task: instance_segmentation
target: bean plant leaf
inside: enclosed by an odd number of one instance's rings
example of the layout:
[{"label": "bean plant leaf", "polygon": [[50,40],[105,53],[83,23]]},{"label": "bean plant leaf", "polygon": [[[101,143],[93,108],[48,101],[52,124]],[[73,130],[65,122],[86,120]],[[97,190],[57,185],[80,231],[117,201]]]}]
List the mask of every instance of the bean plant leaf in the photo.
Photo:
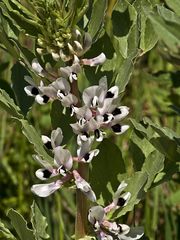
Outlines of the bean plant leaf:
[{"label": "bean plant leaf", "polygon": [[11,76],[11,80],[13,84],[13,86],[12,86],[15,93],[18,105],[20,108],[23,114],[26,115],[29,109],[32,105],[34,101],[33,98],[28,98],[27,95],[24,90],[24,87],[27,85],[24,79],[25,74],[26,75],[29,75],[29,73],[24,66],[23,67],[20,63],[16,63],[12,68],[11,70],[12,72]]},{"label": "bean plant leaf", "polygon": [[102,1],[100,0],[97,0],[93,1],[92,11],[90,20],[88,24],[88,31],[92,38],[93,39],[99,31],[99,30],[103,23],[103,20],[105,15],[105,11],[107,6],[107,0]]},{"label": "bean plant leaf", "polygon": [[9,96],[4,90],[0,89],[0,106],[8,112],[11,116],[17,118],[17,119],[21,119],[23,118],[23,114],[22,116],[20,109]]},{"label": "bean plant leaf", "polygon": [[51,164],[53,161],[52,157],[48,155],[48,154],[44,148],[42,141],[40,137],[35,128],[31,125],[29,123],[27,120],[25,120],[19,108],[4,90],[0,89],[0,106],[4,109],[12,116],[14,120],[21,124],[22,130],[25,136],[26,136],[30,143],[31,143],[34,145],[35,151],[47,161]]},{"label": "bean plant leaf", "polygon": [[[166,127],[161,127],[154,123],[149,119],[148,118],[144,118],[144,120],[140,123],[136,122],[135,119],[130,119],[130,120],[133,124],[134,127],[143,140],[143,138],[145,138],[149,141],[152,146],[159,152],[160,152],[160,158],[156,157],[156,158],[153,157],[154,160],[149,160],[148,158],[145,160],[143,159],[145,165],[144,166],[147,164],[146,168],[150,170],[151,174],[148,175],[152,175],[152,171],[153,167],[156,172],[157,173],[153,174],[155,178],[153,182],[153,186],[160,184],[165,181],[171,179],[173,174],[178,172],[179,171],[179,167],[178,165],[180,157],[179,148],[179,138],[180,138],[177,133],[176,133],[172,130]],[[152,157],[154,153],[152,151]],[[147,166],[150,164],[152,166]],[[163,165],[164,163],[164,169],[163,167],[162,169]]]},{"label": "bean plant leaf", "polygon": [[153,146],[146,138],[139,134],[134,129],[134,131],[131,136],[130,145],[130,151],[132,155],[133,162],[133,166],[135,171],[140,170],[145,160],[151,152],[155,150],[155,148]]},{"label": "bean plant leaf", "polygon": [[[40,31],[41,27],[37,22],[38,21],[34,21],[34,19],[37,20],[34,15],[32,15],[29,11],[28,13],[26,9],[26,12],[22,11],[22,7],[20,3],[19,5],[19,2],[14,0],[12,1],[4,0],[3,2],[5,5],[4,10],[5,8],[6,14],[6,15],[12,23],[15,22],[21,30],[25,30],[26,32],[27,33],[33,36],[37,36],[38,32]],[[21,8],[18,7],[21,6]]]},{"label": "bean plant leaf", "polygon": [[0,89],[6,90],[5,91],[15,102],[15,96],[13,90],[8,82],[2,79],[0,79]]},{"label": "bean plant leaf", "polygon": [[144,196],[144,187],[147,181],[148,177],[147,173],[139,171],[130,176],[126,175],[120,175],[118,178],[120,182],[124,180],[128,185],[125,190],[126,192],[130,192],[131,193],[131,197],[126,206],[115,211],[112,217],[114,218],[118,218],[125,214],[129,211],[132,211],[135,205],[139,203]]},{"label": "bean plant leaf", "polygon": [[170,0],[165,0],[166,4],[179,16],[180,16],[180,4],[179,0],[172,0],[174,1]]},{"label": "bean plant leaf", "polygon": [[147,158],[146,157],[145,162],[142,167],[142,171],[147,173],[148,177],[147,182],[144,188],[145,191],[147,191],[151,186],[156,175],[163,170],[164,166],[164,163],[165,159],[164,155],[159,152],[160,151],[154,150],[156,151],[151,152]]},{"label": "bean plant leaf", "polygon": [[147,12],[151,12],[153,8],[152,7],[152,3],[148,0],[143,0],[141,1],[135,1],[135,3],[134,5],[139,15],[139,19],[140,25],[139,27],[140,31],[140,47],[143,51],[143,53],[145,53],[150,50],[154,47],[158,40],[158,36],[155,31],[150,20],[149,21]]},{"label": "bean plant leaf", "polygon": [[36,201],[34,201],[31,207],[32,216],[31,220],[34,233],[35,239],[38,240],[49,239],[49,236],[46,231],[48,225],[47,222],[46,217],[43,216],[40,210],[35,202]]},{"label": "bean plant leaf", "polygon": [[10,220],[11,220],[11,224],[14,228],[18,235],[21,240],[25,240],[26,239],[31,240],[35,240],[35,238],[33,234],[33,231],[27,227],[27,223],[23,217],[22,215],[21,215],[16,211],[12,209],[9,210],[7,215]]},{"label": "bean plant leaf", "polygon": [[92,188],[95,192],[99,203],[102,204],[104,200],[107,203],[112,200],[112,196],[111,193],[116,190],[120,182],[118,180],[118,175],[124,173],[125,173],[125,166],[121,151],[120,150],[115,144],[106,139],[97,147],[100,151],[100,152],[97,157],[93,160],[92,165],[91,173],[90,176],[92,176],[90,179],[91,184]]},{"label": "bean plant leaf", "polygon": [[17,49],[16,49],[8,38],[8,37],[4,30],[2,26],[0,26],[0,43],[2,43],[10,54],[16,59],[18,59],[19,55]]},{"label": "bean plant leaf", "polygon": [[52,104],[52,106],[50,114],[51,118],[51,122],[53,129],[57,128],[58,127],[62,128],[65,133],[63,137],[63,144],[67,144],[68,141],[72,138],[73,134],[72,127],[71,129],[70,123],[74,123],[75,122],[74,118],[70,116],[70,112],[66,112],[66,115],[63,111],[63,108],[60,101],[59,100],[55,100]]},{"label": "bean plant leaf", "polygon": [[160,12],[155,11],[155,12],[148,15],[148,17],[150,20],[153,26],[156,33],[159,37],[174,53],[178,53],[180,44],[180,37],[179,28],[179,24],[171,24],[171,19],[168,20],[170,20],[168,24],[166,22],[162,17],[162,11],[165,15],[168,13],[164,13],[165,9],[163,11],[161,7],[161,11],[159,15],[158,13]]},{"label": "bean plant leaf", "polygon": [[30,143],[32,143],[34,145],[34,149],[38,155],[39,155],[45,159],[45,160],[51,164],[53,163],[53,158],[49,155],[48,154],[44,148],[44,146],[40,137],[36,129],[31,125],[30,125],[28,121],[23,119],[18,120],[20,121],[22,127],[22,131],[25,136],[26,136]]},{"label": "bean plant leaf", "polygon": [[16,240],[15,236],[11,233],[7,227],[3,224],[4,223],[0,221],[0,240],[8,239],[11,240]]}]

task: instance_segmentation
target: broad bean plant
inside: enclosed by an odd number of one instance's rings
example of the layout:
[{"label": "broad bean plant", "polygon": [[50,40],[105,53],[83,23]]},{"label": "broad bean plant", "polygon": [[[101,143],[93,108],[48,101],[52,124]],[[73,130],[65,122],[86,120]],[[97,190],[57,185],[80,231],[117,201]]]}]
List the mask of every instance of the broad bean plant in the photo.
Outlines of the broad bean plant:
[{"label": "broad bean plant", "polygon": [[[61,189],[67,188],[76,192],[76,202],[75,239],[126,240],[145,239],[144,226],[130,226],[125,222],[121,222],[121,217],[131,210],[143,199],[150,188],[161,184],[177,172],[179,153],[179,136],[171,129],[162,127],[145,116],[141,121],[127,116],[134,111],[123,103],[123,98],[126,94],[126,86],[134,69],[134,65],[141,57],[158,43],[162,44],[173,53],[175,57],[178,52],[179,41],[176,35],[172,37],[165,36],[163,27],[167,22],[178,21],[175,12],[154,1],[105,0],[101,1],[75,0],[71,1],[65,0],[4,0],[0,2],[1,16],[1,35],[0,40],[3,47],[14,57],[14,66],[12,66],[12,76],[16,69],[23,72],[19,85],[23,92],[15,92],[16,97],[15,102],[4,90],[0,89],[0,104],[21,127],[23,133],[34,147],[35,152],[32,157],[40,166],[34,173],[38,180],[30,187],[33,194],[41,198],[47,198],[56,191],[61,195]],[[133,129],[132,141],[140,148],[144,155],[143,161],[136,166],[135,161],[130,172],[126,168],[122,153],[121,145],[124,134],[129,136]],[[42,217],[37,218],[36,213],[41,214],[38,207],[34,205],[35,219],[32,225],[33,229],[25,228],[12,224],[20,239],[49,239],[45,224],[40,228]],[[47,104],[52,125],[49,135],[35,128],[30,121],[29,114],[36,104],[38,109],[44,108]],[[21,217],[11,210],[9,217],[12,222]],[[6,233],[12,239],[16,239],[6,227]],[[169,172],[167,166],[172,160],[173,169]]]}]

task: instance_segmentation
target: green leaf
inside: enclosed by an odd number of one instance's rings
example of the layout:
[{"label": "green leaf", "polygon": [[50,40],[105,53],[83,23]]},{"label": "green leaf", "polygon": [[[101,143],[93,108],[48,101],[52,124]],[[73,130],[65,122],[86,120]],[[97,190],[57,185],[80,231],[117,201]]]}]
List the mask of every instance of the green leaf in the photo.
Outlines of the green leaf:
[{"label": "green leaf", "polygon": [[25,30],[26,32],[27,33],[33,36],[37,36],[41,29],[41,25],[38,24],[37,20],[37,18],[35,22],[33,17],[33,19],[32,19],[27,15],[23,13],[20,9],[15,9],[15,5],[16,6],[12,1],[4,0],[3,4],[4,3],[6,7],[6,17],[8,17],[10,21],[14,22],[15,21],[18,26],[21,30]]},{"label": "green leaf", "polygon": [[53,163],[53,158],[49,155],[48,154],[44,148],[44,146],[40,137],[36,129],[31,125],[30,125],[28,121],[24,119],[23,115],[21,113],[19,108],[9,96],[5,91],[0,89],[0,106],[4,109],[9,113],[10,113],[14,120],[20,123],[22,128],[23,134],[26,136],[30,143],[32,143],[34,146],[35,151],[47,161],[51,164]]},{"label": "green leaf", "polygon": [[10,54],[16,59],[18,59],[19,55],[17,50],[9,40],[7,35],[1,25],[0,27],[0,41],[5,47]]},{"label": "green leaf", "polygon": [[44,148],[44,146],[40,137],[37,131],[33,126],[29,124],[27,120],[21,119],[16,119],[21,123],[22,129],[22,131],[25,136],[26,136],[30,143],[32,143],[34,146],[34,150],[35,150],[37,154],[44,158],[45,160],[51,164],[53,164],[53,158],[48,154]]},{"label": "green leaf", "polygon": [[165,0],[166,4],[179,16],[180,16],[180,1],[178,0],[172,0],[174,1],[170,0]]},{"label": "green leaf", "polygon": [[102,25],[104,20],[104,17],[107,5],[107,0],[102,1],[100,0],[95,0],[94,2],[93,0],[92,12],[88,26],[88,33],[91,35],[92,39],[95,38],[95,37]]},{"label": "green leaf", "polygon": [[[132,44],[132,39],[130,44],[128,40],[134,28],[134,25],[138,24],[137,23],[137,13],[133,5],[131,5],[128,1],[124,0],[122,1],[117,1],[114,10],[112,14],[112,36],[114,44],[114,47],[117,53],[117,55],[119,51],[125,60],[129,56],[128,51],[130,47],[129,45]],[[136,49],[130,49],[133,51]],[[138,46],[135,43],[136,47]],[[133,40],[136,41],[134,38]]]},{"label": "green leaf", "polygon": [[153,13],[148,15],[148,17],[150,20],[156,33],[159,37],[174,53],[178,53],[179,49],[178,47],[180,44],[180,40],[179,25],[170,23],[170,22],[168,23],[159,15],[157,11],[156,11]]},{"label": "green leaf", "polygon": [[14,117],[19,119],[23,118],[23,116],[20,111],[19,107],[17,105],[16,106],[14,102],[4,90],[0,89],[0,106],[10,114]]},{"label": "green leaf", "polygon": [[10,229],[6,228],[4,224],[0,221],[0,240],[8,239],[11,240],[16,240],[16,239],[9,230]]},{"label": "green leaf", "polygon": [[126,206],[121,209],[116,210],[112,217],[114,218],[118,218],[125,214],[129,211],[132,211],[135,205],[139,203],[144,197],[144,187],[147,181],[147,179],[148,177],[146,172],[141,172],[139,171],[130,176],[126,175],[121,175],[118,177],[119,181],[123,181],[124,180],[128,185],[125,190],[126,192],[130,192],[131,193],[131,197]]},{"label": "green leaf", "polygon": [[13,86],[12,86],[15,93],[18,105],[20,108],[23,114],[26,115],[29,109],[32,105],[34,101],[33,98],[28,97],[24,90],[24,87],[27,85],[24,79],[24,76],[29,76],[29,73],[24,66],[23,67],[20,63],[16,63],[12,68],[11,70],[12,72],[11,76],[11,80],[13,84]]},{"label": "green leaf", "polygon": [[[59,100],[55,100],[52,104],[52,106],[50,114],[51,118],[51,122],[53,129],[56,129],[58,127],[62,128],[63,132],[64,132],[63,143],[63,144],[67,144],[67,143],[72,137],[74,135],[72,129],[70,125],[70,123],[74,123],[75,121],[74,117],[72,117],[71,118],[70,113],[66,112],[66,114],[63,113],[63,108],[60,101]],[[68,109],[65,110],[68,111]]]},{"label": "green leaf", "polygon": [[15,101],[15,96],[13,91],[9,83],[6,81],[2,79],[0,79],[0,88],[4,90],[5,90],[5,91],[10,97],[11,98]]},{"label": "green leaf", "polygon": [[21,215],[16,211],[12,209],[11,208],[8,212],[7,216],[8,216],[11,221],[11,224],[14,228],[21,240],[25,240],[26,239],[31,240],[35,240],[35,238],[33,234],[33,231],[27,227],[27,223],[23,217],[22,215]]},{"label": "green leaf", "polygon": [[117,178],[119,174],[121,174],[125,172],[125,167],[123,158],[120,150],[116,145],[109,141],[110,140],[105,139],[97,148],[101,151],[100,152],[97,157],[93,160],[92,165],[90,182],[93,190],[95,191],[98,202],[100,204],[108,203],[113,200],[112,199],[112,195],[109,193],[115,191],[120,183]]},{"label": "green leaf", "polygon": [[49,235],[47,234],[46,229],[48,225],[47,222],[46,217],[43,216],[37,205],[34,201],[31,207],[32,216],[31,220],[33,228],[34,233],[36,240],[49,239]]},{"label": "green leaf", "polygon": [[175,24],[180,25],[180,17],[179,17],[172,11],[168,9],[163,6],[159,6],[158,4],[157,9],[158,13],[165,21],[170,22]]},{"label": "green leaf", "polygon": [[180,136],[175,132],[171,129],[167,127],[163,127],[159,126],[151,121],[149,118],[145,117],[144,119],[143,117],[143,121],[145,124],[149,124],[160,136],[165,137],[165,136],[172,140],[176,139],[174,138],[179,138]]},{"label": "green leaf", "polygon": [[137,131],[134,131],[131,136],[130,147],[130,151],[132,156],[133,162],[133,166],[136,171],[140,171],[143,164],[148,155],[155,149],[151,143],[144,137],[139,135]]},{"label": "green leaf", "polygon": [[123,62],[119,67],[118,73],[117,74],[115,78],[115,84],[119,87],[119,91],[120,93],[124,92],[125,88],[129,81],[132,74],[133,68],[134,67],[133,60],[135,57],[135,56],[133,57],[131,56],[129,57],[123,61]]},{"label": "green leaf", "polygon": [[154,47],[158,40],[158,37],[156,33],[150,20],[145,17],[145,13],[143,17],[142,15],[141,26],[141,32],[140,47],[143,51],[143,53],[145,53],[150,50]]},{"label": "green leaf", "polygon": [[163,170],[164,166],[164,163],[165,159],[164,155],[159,152],[160,151],[154,150],[156,151],[151,152],[147,158],[145,159],[145,163],[143,164],[142,171],[146,172],[148,176],[148,179],[146,184],[144,188],[145,191],[147,191],[151,186],[156,175]]}]

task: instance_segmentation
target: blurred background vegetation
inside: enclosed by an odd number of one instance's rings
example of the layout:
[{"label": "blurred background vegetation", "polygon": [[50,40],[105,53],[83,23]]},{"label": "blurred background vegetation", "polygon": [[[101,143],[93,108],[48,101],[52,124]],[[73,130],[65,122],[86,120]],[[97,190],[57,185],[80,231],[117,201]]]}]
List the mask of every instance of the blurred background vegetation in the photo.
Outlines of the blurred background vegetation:
[{"label": "blurred background vegetation", "polygon": [[[45,199],[37,198],[31,194],[30,186],[37,181],[34,174],[38,166],[32,158],[33,148],[28,142],[22,133],[20,128],[9,116],[6,112],[0,109],[0,190],[0,215],[2,220],[8,223],[6,213],[9,208],[13,208],[20,212],[27,220],[30,220],[30,206],[34,198],[37,202],[42,212],[47,218],[49,225],[49,232],[52,240],[69,239],[74,231],[75,209],[75,198],[73,190],[70,192],[65,189]],[[134,67],[132,75],[122,99],[122,105],[126,105],[130,107],[130,117],[140,120],[146,116],[163,126],[169,127],[179,134],[180,132],[179,118],[180,112],[180,81],[180,59],[178,55],[174,55],[162,42],[158,42],[153,49],[137,58]],[[136,206],[134,211],[122,217],[121,221],[128,224],[143,225],[147,236],[150,240],[176,240],[180,239],[180,231],[179,227],[180,217],[180,190],[179,185],[180,179],[178,174],[174,174],[170,181],[159,186],[152,188],[146,195],[145,199]],[[16,60],[1,45],[0,52],[0,88],[4,89],[18,102],[13,90],[16,87],[11,78],[11,69]],[[126,168],[131,172],[132,163],[141,159],[141,153],[131,140],[132,132],[130,129],[126,134],[116,139],[112,136],[112,140],[121,148],[125,161]],[[41,106],[34,104],[32,109],[28,114],[31,123],[34,124],[39,133],[49,134],[51,130],[51,120],[49,115],[50,105]],[[171,5],[170,1],[155,1],[165,3],[167,8]],[[139,152],[138,159],[134,158],[133,151]],[[84,83],[79,87],[83,89]]]}]

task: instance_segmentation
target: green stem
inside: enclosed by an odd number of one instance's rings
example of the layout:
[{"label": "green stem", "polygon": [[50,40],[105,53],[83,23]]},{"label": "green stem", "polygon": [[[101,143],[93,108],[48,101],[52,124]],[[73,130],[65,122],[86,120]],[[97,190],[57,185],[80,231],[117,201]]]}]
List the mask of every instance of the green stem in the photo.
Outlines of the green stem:
[{"label": "green stem", "polygon": [[[76,191],[76,213],[75,232],[75,239],[77,240],[86,236],[88,231],[88,224],[87,220],[88,210],[88,201],[85,195],[78,189]],[[83,163],[79,163],[78,166],[78,171],[81,177],[88,181],[89,177],[89,168],[88,164]],[[77,106],[80,107],[81,105],[79,94],[77,81],[73,81],[73,82],[71,85],[71,91],[78,99],[78,101]]]},{"label": "green stem", "polygon": [[[88,231],[88,224],[87,220],[88,210],[88,202],[86,197],[81,191],[77,189],[76,192],[76,201],[77,209],[76,214],[75,233],[75,239],[77,240],[86,236]],[[88,181],[89,175],[89,167],[88,165],[83,163],[79,163],[78,170],[79,174],[87,181]]]},{"label": "green stem", "polygon": [[108,3],[106,14],[107,19],[108,18],[112,18],[111,17],[113,10],[115,3],[116,5],[117,0],[109,0]]}]

